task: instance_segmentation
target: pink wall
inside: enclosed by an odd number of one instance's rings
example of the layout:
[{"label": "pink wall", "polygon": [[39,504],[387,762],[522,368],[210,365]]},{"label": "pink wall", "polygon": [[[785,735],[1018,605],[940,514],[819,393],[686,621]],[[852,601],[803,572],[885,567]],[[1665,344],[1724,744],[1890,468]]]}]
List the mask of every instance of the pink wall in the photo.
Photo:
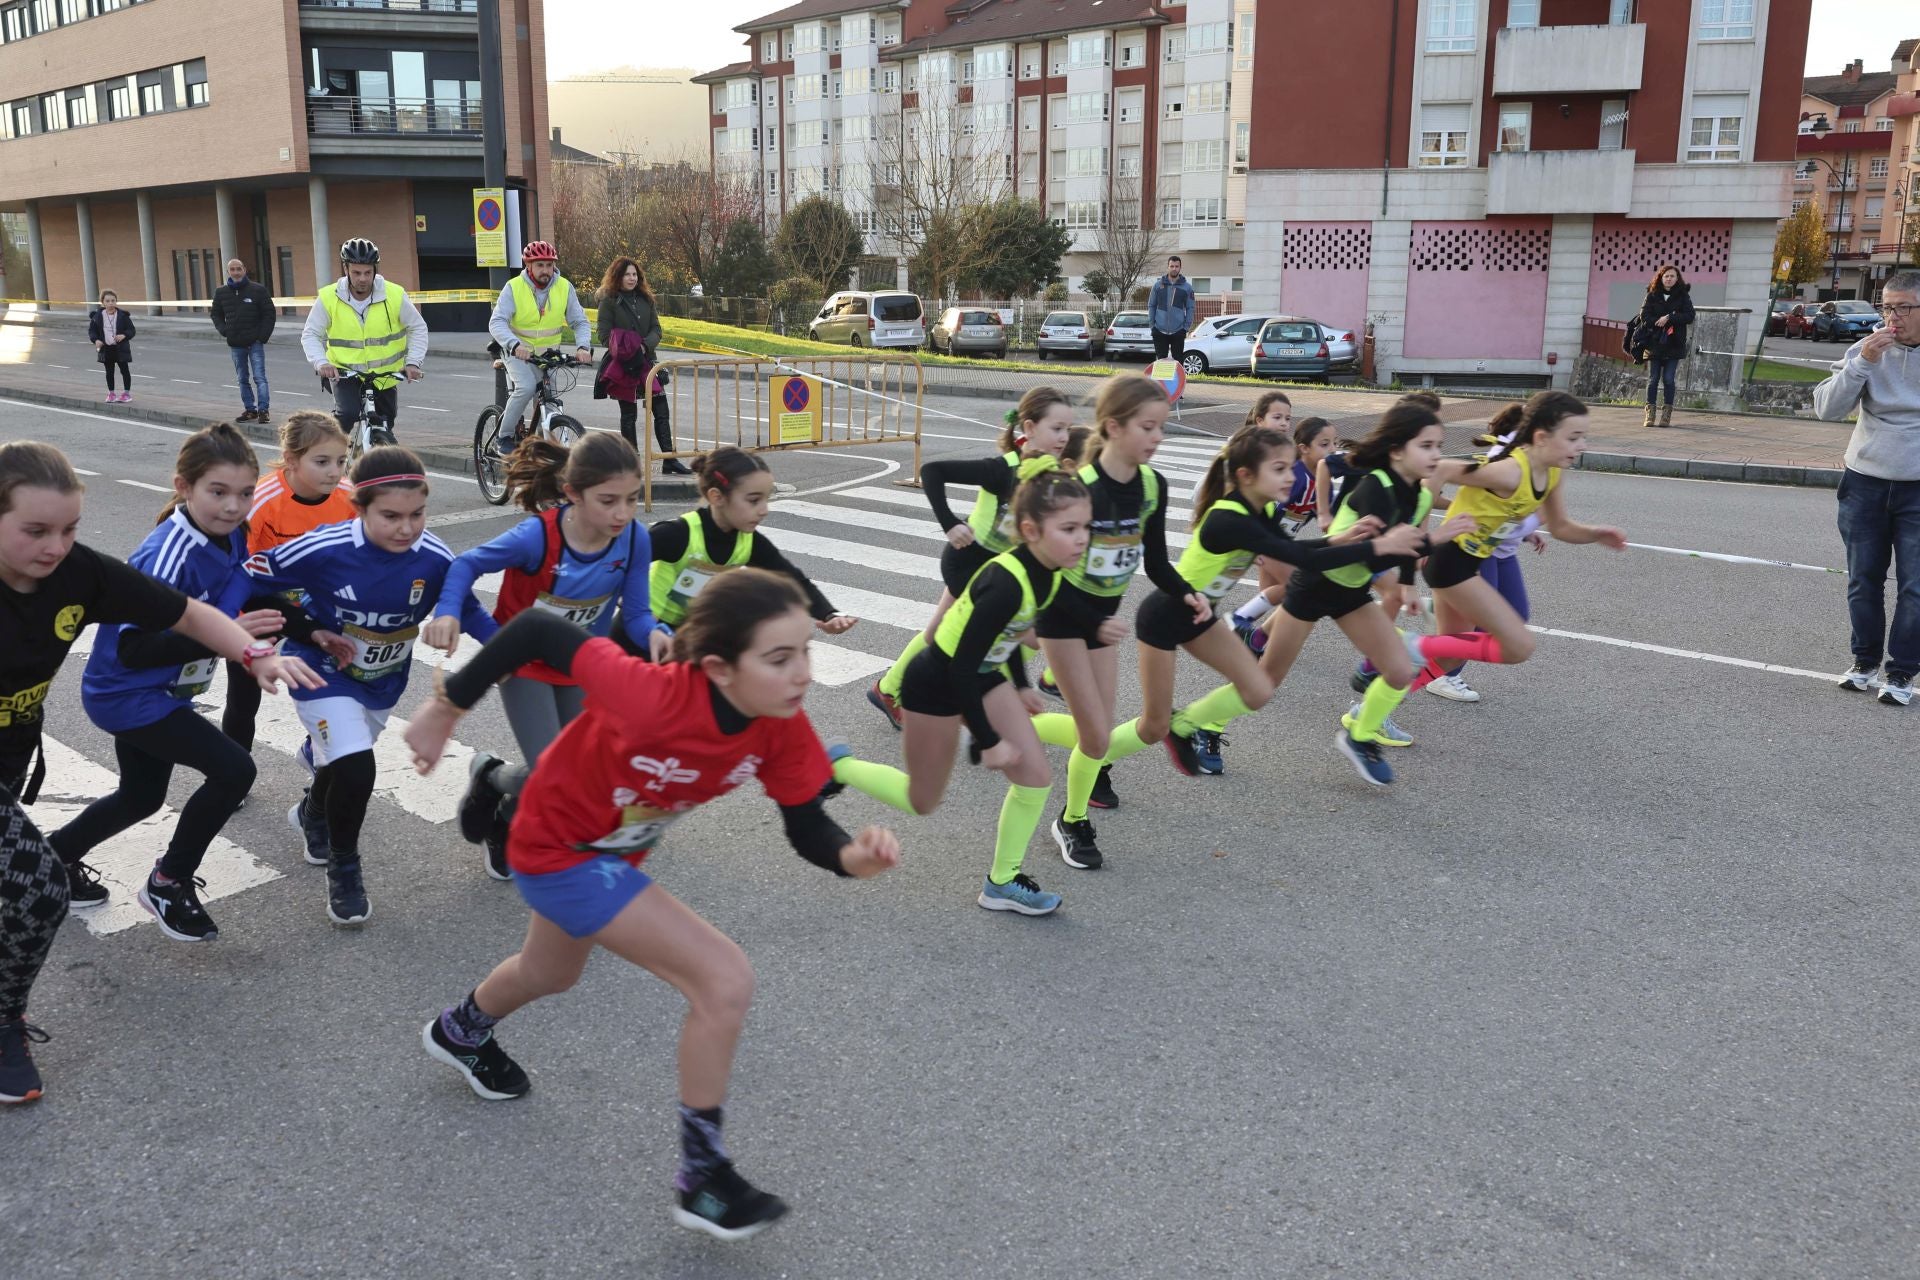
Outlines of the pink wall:
[{"label": "pink wall", "polygon": [[1284,313],[1315,319],[1331,327],[1360,331],[1366,318],[1370,267],[1372,229],[1370,222],[1288,222],[1284,228],[1280,307]]},{"label": "pink wall", "polygon": [[1594,240],[1586,314],[1621,320],[1637,312],[1655,268],[1667,262],[1680,267],[1696,305],[1725,305],[1731,222],[1696,220],[1654,221],[1598,214],[1594,219]]},{"label": "pink wall", "polygon": [[1481,221],[1414,223],[1411,235],[1403,355],[1417,358],[1542,359],[1552,222],[1546,218],[1498,218]]}]

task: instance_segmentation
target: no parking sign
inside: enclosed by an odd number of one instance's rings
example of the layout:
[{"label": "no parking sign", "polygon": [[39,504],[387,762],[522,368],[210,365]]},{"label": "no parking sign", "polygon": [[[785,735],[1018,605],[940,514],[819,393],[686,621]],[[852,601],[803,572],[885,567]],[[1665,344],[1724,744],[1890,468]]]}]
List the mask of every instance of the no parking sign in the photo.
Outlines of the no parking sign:
[{"label": "no parking sign", "polygon": [[822,406],[818,379],[796,374],[769,377],[769,421],[773,426],[773,442],[778,445],[818,442],[822,431]]},{"label": "no parking sign", "polygon": [[473,188],[473,222],[477,265],[483,267],[503,267],[508,265],[505,205],[505,191],[499,188]]},{"label": "no parking sign", "polygon": [[1167,393],[1170,400],[1177,403],[1182,396],[1186,379],[1185,371],[1181,362],[1171,359],[1161,359],[1155,361],[1150,365],[1146,376],[1160,385]]}]

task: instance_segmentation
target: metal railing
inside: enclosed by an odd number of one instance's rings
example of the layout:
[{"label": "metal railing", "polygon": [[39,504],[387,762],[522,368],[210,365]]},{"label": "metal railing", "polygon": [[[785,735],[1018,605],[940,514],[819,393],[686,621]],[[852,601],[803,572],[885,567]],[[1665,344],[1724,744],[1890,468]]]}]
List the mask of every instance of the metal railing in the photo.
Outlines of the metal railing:
[{"label": "metal railing", "polygon": [[477,15],[478,0],[299,0],[299,7],[306,8],[378,10],[396,12]]},{"label": "metal railing", "polygon": [[1583,316],[1582,354],[1622,363],[1628,363],[1623,347],[1627,326],[1626,322],[1591,316]]},{"label": "metal railing", "polygon": [[307,98],[308,132],[315,136],[348,135],[480,135],[482,128],[482,106],[478,101],[464,100],[449,102],[431,99],[332,95]]}]

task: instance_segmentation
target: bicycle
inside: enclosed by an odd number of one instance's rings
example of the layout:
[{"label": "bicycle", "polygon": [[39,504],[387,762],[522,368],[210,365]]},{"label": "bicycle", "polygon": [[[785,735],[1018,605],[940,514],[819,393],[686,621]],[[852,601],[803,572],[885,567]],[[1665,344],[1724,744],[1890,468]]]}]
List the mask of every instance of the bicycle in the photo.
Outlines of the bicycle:
[{"label": "bicycle", "polygon": [[[360,378],[362,397],[360,413],[347,429],[349,452],[347,466],[349,471],[365,452],[373,448],[398,443],[391,424],[378,410],[372,378]],[[320,380],[325,396],[333,397],[335,379],[323,376]]]},{"label": "bicycle", "polygon": [[503,505],[508,499],[506,472],[511,453],[524,441],[537,436],[570,448],[587,430],[578,420],[564,413],[562,394],[576,387],[578,361],[564,349],[556,348],[536,353],[530,361],[538,376],[532,429],[525,429],[525,424],[513,424],[521,429],[504,451],[500,447],[503,406],[491,405],[482,410],[475,424],[473,450],[475,476],[483,497],[490,505]]}]

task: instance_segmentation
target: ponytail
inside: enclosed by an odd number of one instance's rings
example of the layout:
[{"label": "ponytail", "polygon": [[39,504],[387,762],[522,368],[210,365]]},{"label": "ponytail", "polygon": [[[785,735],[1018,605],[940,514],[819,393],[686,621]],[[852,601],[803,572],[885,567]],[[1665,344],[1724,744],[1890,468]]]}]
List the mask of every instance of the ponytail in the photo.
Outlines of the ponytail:
[{"label": "ponytail", "polygon": [[636,451],[620,436],[596,430],[582,436],[569,448],[539,437],[532,437],[522,443],[509,460],[506,477],[508,486],[522,509],[535,514],[565,501],[567,488],[577,494],[623,475],[639,475],[642,467]]},{"label": "ponytail", "polygon": [[1237,488],[1237,478],[1241,469],[1256,471],[1275,450],[1290,448],[1292,443],[1289,435],[1274,428],[1259,426],[1257,422],[1238,428],[1209,465],[1195,491],[1192,522],[1195,526],[1210,507]]},{"label": "ponytail", "polygon": [[1030,433],[1028,429],[1029,424],[1037,423],[1056,405],[1072,407],[1067,394],[1048,386],[1037,386],[1028,390],[1014,408],[1008,410],[1003,417],[1004,425],[997,441],[999,452],[1022,450]]},{"label": "ponytail", "polygon": [[1553,390],[1535,393],[1522,404],[1510,404],[1489,422],[1489,434],[1481,440],[1493,446],[1485,461],[1472,463],[1465,469],[1469,474],[1483,466],[1512,456],[1515,450],[1526,447],[1540,434],[1553,432],[1567,418],[1586,415],[1589,407],[1568,392]]}]

